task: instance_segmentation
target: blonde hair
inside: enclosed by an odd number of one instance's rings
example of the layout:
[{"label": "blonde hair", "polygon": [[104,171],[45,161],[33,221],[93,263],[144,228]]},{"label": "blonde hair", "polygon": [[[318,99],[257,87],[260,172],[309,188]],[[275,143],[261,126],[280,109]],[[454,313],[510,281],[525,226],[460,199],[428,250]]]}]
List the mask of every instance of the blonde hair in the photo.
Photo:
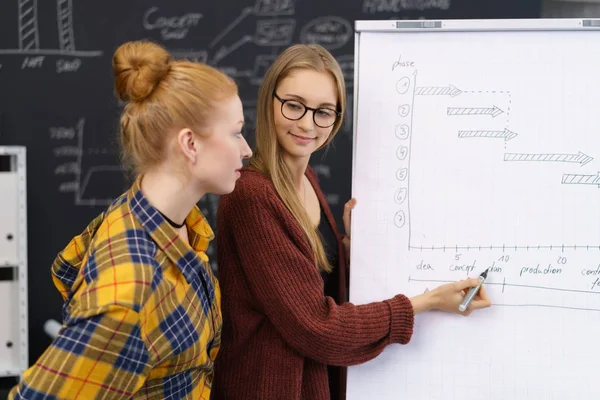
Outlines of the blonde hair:
[{"label": "blonde hair", "polygon": [[165,159],[167,132],[186,128],[201,129],[210,123],[210,116],[219,101],[224,100],[238,93],[238,88],[233,80],[216,69],[201,63],[185,61],[172,61],[168,52],[162,47],[149,41],[134,41],[125,43],[115,51],[112,62],[113,71],[115,78],[115,91],[120,100],[127,102],[120,119],[120,139],[122,150],[123,161],[138,173],[142,173]]},{"label": "blonde hair", "polygon": [[344,79],[340,66],[332,55],[325,49],[318,45],[310,45],[300,44],[289,47],[276,59],[267,72],[260,88],[257,103],[256,144],[254,155],[250,161],[250,165],[258,169],[272,181],[276,190],[286,206],[294,216],[304,232],[313,250],[315,265],[319,270],[331,272],[332,268],[327,258],[318,230],[314,226],[299,197],[293,183],[291,173],[283,159],[281,148],[277,141],[274,120],[274,93],[279,83],[294,71],[304,69],[312,70],[329,74],[334,80],[336,85],[338,98],[337,109],[343,113],[336,121],[327,140],[319,149],[325,147],[332,141],[342,124],[346,105],[346,92]]}]

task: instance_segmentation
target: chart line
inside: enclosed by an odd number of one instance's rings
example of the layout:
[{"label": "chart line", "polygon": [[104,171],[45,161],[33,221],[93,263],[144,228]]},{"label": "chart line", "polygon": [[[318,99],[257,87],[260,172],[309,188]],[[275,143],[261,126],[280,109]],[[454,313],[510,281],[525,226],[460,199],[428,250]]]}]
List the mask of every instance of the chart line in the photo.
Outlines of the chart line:
[{"label": "chart line", "polygon": [[466,251],[499,250],[507,251],[514,250],[558,250],[562,251],[567,250],[600,250],[600,245],[562,245],[529,245],[525,246],[515,245],[451,245],[444,246],[442,245],[422,246],[409,245],[409,249],[423,251],[449,251],[468,250]]},{"label": "chart line", "polygon": [[[565,292],[592,294],[600,295],[600,291],[593,291],[572,289],[558,288],[543,286],[530,285],[518,284],[502,282],[492,282],[486,281],[485,285],[493,285],[507,287],[515,287],[546,290]],[[417,282],[446,283],[451,283],[456,281],[449,280],[417,279],[409,277],[409,282],[413,281]]]},{"label": "chart line", "polygon": [[65,50],[43,49],[28,50],[12,49],[0,49],[0,55],[29,55],[38,56],[42,55],[53,56],[62,56],[85,57],[97,57],[102,55],[104,53],[101,51],[75,51]]},{"label": "chart line", "polygon": [[560,306],[556,305],[536,304],[510,304],[496,303],[491,304],[494,306],[513,307],[540,307],[549,308],[564,309],[584,311],[593,311],[600,312],[600,309],[578,307]]}]

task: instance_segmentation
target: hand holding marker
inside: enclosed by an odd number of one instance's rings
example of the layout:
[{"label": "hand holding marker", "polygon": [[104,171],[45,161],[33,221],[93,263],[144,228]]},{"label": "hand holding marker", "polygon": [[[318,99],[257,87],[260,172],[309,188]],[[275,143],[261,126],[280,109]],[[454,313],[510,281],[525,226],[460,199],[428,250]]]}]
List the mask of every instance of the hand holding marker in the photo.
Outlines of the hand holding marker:
[{"label": "hand holding marker", "polygon": [[485,271],[480,274],[478,278],[480,282],[476,287],[472,287],[468,292],[460,304],[458,308],[460,312],[464,312],[468,307],[477,293],[478,293],[480,289],[487,277],[487,273],[489,269],[488,267]]}]

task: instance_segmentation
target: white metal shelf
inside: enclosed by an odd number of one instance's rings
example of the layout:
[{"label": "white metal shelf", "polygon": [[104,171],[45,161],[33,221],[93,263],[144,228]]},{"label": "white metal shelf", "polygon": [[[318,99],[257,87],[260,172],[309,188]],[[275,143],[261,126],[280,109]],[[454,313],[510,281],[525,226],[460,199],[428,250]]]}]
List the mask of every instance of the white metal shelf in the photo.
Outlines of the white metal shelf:
[{"label": "white metal shelf", "polygon": [[0,283],[0,376],[20,376],[28,366],[28,328],[27,251],[27,209],[26,186],[26,148],[19,146],[0,146],[0,267],[2,271]]}]

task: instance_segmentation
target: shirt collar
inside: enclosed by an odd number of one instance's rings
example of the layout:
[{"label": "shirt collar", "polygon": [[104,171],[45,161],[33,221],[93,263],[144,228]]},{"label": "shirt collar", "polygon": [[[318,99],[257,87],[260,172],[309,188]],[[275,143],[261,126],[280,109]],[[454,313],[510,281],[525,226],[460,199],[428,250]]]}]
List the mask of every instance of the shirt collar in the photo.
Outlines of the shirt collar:
[{"label": "shirt collar", "polygon": [[156,208],[152,206],[141,190],[141,177],[138,177],[133,184],[128,193],[127,200],[132,213],[146,232],[150,235],[157,245],[181,271],[189,283],[193,280],[194,276],[200,272],[196,268],[201,267],[200,263],[191,262],[189,253],[193,250],[203,263],[208,263],[208,258],[206,251],[210,242],[214,237],[214,232],[196,204],[184,220],[188,231],[189,243],[182,239],[175,228],[167,222]]}]

